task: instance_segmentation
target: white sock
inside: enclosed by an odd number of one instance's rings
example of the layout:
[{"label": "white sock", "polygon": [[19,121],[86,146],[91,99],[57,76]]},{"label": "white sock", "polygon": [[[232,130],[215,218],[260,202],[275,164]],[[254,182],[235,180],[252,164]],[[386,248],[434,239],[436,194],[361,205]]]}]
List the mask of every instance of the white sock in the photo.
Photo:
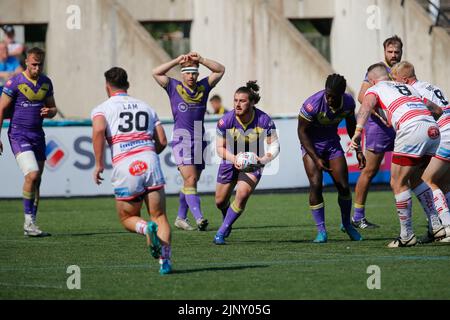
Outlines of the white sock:
[{"label": "white sock", "polygon": [[447,203],[448,205],[450,202],[450,191],[445,194],[445,195]]},{"label": "white sock", "polygon": [[135,226],[136,233],[144,235],[147,234],[147,222],[143,220],[138,221]]},{"label": "white sock", "polygon": [[33,222],[32,215],[33,214],[24,214],[25,224],[28,225]]},{"label": "white sock", "polygon": [[434,201],[435,206],[443,225],[448,226],[446,225],[450,225],[450,214],[448,205],[445,197],[443,193],[440,189],[437,189],[433,191]]},{"label": "white sock", "polygon": [[439,219],[438,213],[435,208],[433,200],[434,196],[432,191],[426,183],[422,182],[421,184],[412,190],[416,196],[422,206],[427,217],[430,231],[438,229],[442,226],[441,222]]},{"label": "white sock", "polygon": [[413,234],[412,221],[411,217],[412,215],[412,207],[411,190],[409,189],[405,191],[395,195],[397,211],[399,217],[401,230],[400,237],[405,240],[410,238]]}]

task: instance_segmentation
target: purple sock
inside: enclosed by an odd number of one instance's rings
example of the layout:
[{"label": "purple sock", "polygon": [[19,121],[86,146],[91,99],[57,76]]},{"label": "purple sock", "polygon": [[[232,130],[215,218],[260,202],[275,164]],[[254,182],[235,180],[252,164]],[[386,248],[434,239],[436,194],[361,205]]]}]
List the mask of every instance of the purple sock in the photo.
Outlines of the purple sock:
[{"label": "purple sock", "polygon": [[33,209],[34,199],[31,199],[23,198],[23,202],[24,212],[26,214],[33,214]]},{"label": "purple sock", "polygon": [[225,218],[221,226],[218,231],[218,232],[222,234],[226,234],[226,233],[236,220],[239,218],[240,214],[232,209],[232,206],[230,206],[227,211],[226,217]]},{"label": "purple sock", "polygon": [[197,220],[204,217],[201,211],[201,206],[200,197],[196,193],[194,194],[187,194],[185,195],[186,201],[189,207],[189,208],[193,215],[196,221]]},{"label": "purple sock", "polygon": [[349,226],[350,224],[350,218],[351,214],[352,202],[351,198],[347,199],[343,199],[340,197],[338,197],[338,201],[341,211],[341,216],[342,224],[345,226]]},{"label": "purple sock", "polygon": [[311,209],[311,212],[314,219],[316,223],[317,231],[320,232],[326,232],[325,221],[325,212],[323,204],[322,205],[320,208],[315,209]]},{"label": "purple sock", "polygon": [[179,218],[184,220],[187,217],[188,205],[186,201],[186,196],[183,191],[180,191],[179,200],[178,216]]},{"label": "purple sock", "polygon": [[361,221],[364,217],[365,219],[365,210],[364,206],[360,207],[355,204],[354,210],[354,214],[353,219],[355,221]]}]

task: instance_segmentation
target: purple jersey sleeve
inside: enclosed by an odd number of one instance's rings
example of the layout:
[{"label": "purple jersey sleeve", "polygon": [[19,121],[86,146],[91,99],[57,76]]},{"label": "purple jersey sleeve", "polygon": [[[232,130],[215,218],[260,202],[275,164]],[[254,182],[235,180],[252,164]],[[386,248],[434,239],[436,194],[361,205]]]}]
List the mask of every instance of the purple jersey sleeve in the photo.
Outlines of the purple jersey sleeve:
[{"label": "purple jersey sleeve", "polygon": [[3,93],[4,93],[13,99],[17,97],[18,92],[17,83],[14,79],[9,79],[5,84],[3,88]]},{"label": "purple jersey sleeve", "polygon": [[178,83],[179,82],[175,79],[169,77],[169,81],[166,87],[164,88],[169,96],[170,97],[172,97],[174,93],[176,87]]},{"label": "purple jersey sleeve", "polygon": [[49,97],[53,97],[54,94],[52,81],[48,78],[47,79],[47,80],[49,84],[49,88],[46,96],[47,98]]},{"label": "purple jersey sleeve", "polygon": [[305,101],[300,110],[299,116],[310,122],[312,122],[315,117],[317,114],[317,108],[315,108],[311,100],[309,99]]},{"label": "purple jersey sleeve", "polygon": [[266,135],[269,137],[272,135],[273,131],[276,131],[276,127],[274,122],[267,114],[265,124]]},{"label": "purple jersey sleeve", "polygon": [[216,130],[217,136],[224,138],[226,137],[226,130],[228,129],[227,124],[227,118],[225,114],[219,121],[218,121]]}]

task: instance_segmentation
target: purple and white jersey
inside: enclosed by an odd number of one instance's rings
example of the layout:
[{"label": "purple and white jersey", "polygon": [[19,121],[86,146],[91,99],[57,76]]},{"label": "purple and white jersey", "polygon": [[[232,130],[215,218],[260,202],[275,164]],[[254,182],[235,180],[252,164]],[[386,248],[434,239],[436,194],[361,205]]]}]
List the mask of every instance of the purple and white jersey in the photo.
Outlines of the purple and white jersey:
[{"label": "purple and white jersey", "polygon": [[253,113],[252,117],[248,123],[243,123],[237,118],[234,110],[228,112],[218,121],[217,128],[217,135],[225,139],[226,139],[227,149],[235,155],[241,152],[253,152],[262,157],[265,154],[264,145],[265,138],[271,136],[276,128],[274,123],[270,116],[261,110],[255,107]]},{"label": "purple and white jersey", "polygon": [[339,123],[344,119],[350,116],[354,116],[355,102],[352,96],[346,93],[343,96],[341,107],[334,113],[328,105],[326,99],[325,90],[322,90],[313,95],[306,100],[300,109],[299,116],[312,123],[312,126],[309,130],[308,135],[312,141],[314,143],[326,141],[339,141],[338,128]]},{"label": "purple and white jersey", "polygon": [[[176,137],[179,136],[185,136],[185,133],[176,134],[177,130],[186,131],[190,134],[191,142],[203,139],[204,129],[203,124],[207,106],[208,96],[212,88],[208,82],[208,76],[200,81],[197,82],[194,92],[181,82],[173,78],[169,78],[169,82],[165,89],[169,96],[174,122],[174,130],[173,143],[176,144],[180,142]],[[197,132],[199,131],[198,125],[201,129],[201,132]]]},{"label": "purple and white jersey", "polygon": [[38,131],[42,130],[42,125],[43,119],[40,114],[41,110],[44,106],[45,99],[53,96],[53,86],[51,80],[44,75],[40,75],[38,79],[36,80],[29,79],[24,72],[13,77],[7,81],[3,89],[3,93],[7,95],[13,99],[13,112],[10,124],[10,129],[15,129],[33,131]]}]

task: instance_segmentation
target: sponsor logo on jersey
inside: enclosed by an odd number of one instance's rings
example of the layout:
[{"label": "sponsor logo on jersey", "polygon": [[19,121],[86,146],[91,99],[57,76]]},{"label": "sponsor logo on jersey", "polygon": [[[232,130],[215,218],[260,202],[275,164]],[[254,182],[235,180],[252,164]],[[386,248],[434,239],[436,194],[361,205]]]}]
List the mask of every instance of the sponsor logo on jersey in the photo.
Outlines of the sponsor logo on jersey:
[{"label": "sponsor logo on jersey", "polygon": [[311,104],[307,104],[307,107],[306,105],[305,109],[307,112],[312,112],[313,110],[313,106]]},{"label": "sponsor logo on jersey", "polygon": [[50,169],[50,170],[54,170],[58,169],[61,165],[68,157],[68,153],[62,144],[54,138],[50,138],[46,144],[46,148],[45,152],[47,159],[46,163],[46,167]]},{"label": "sponsor logo on jersey", "polygon": [[181,112],[186,112],[188,109],[188,105],[186,103],[182,102],[181,101],[178,105],[178,110]]},{"label": "sponsor logo on jersey", "polygon": [[144,174],[148,170],[148,166],[146,162],[139,160],[135,160],[137,161],[132,162],[129,167],[129,171],[132,176],[139,176]]}]

